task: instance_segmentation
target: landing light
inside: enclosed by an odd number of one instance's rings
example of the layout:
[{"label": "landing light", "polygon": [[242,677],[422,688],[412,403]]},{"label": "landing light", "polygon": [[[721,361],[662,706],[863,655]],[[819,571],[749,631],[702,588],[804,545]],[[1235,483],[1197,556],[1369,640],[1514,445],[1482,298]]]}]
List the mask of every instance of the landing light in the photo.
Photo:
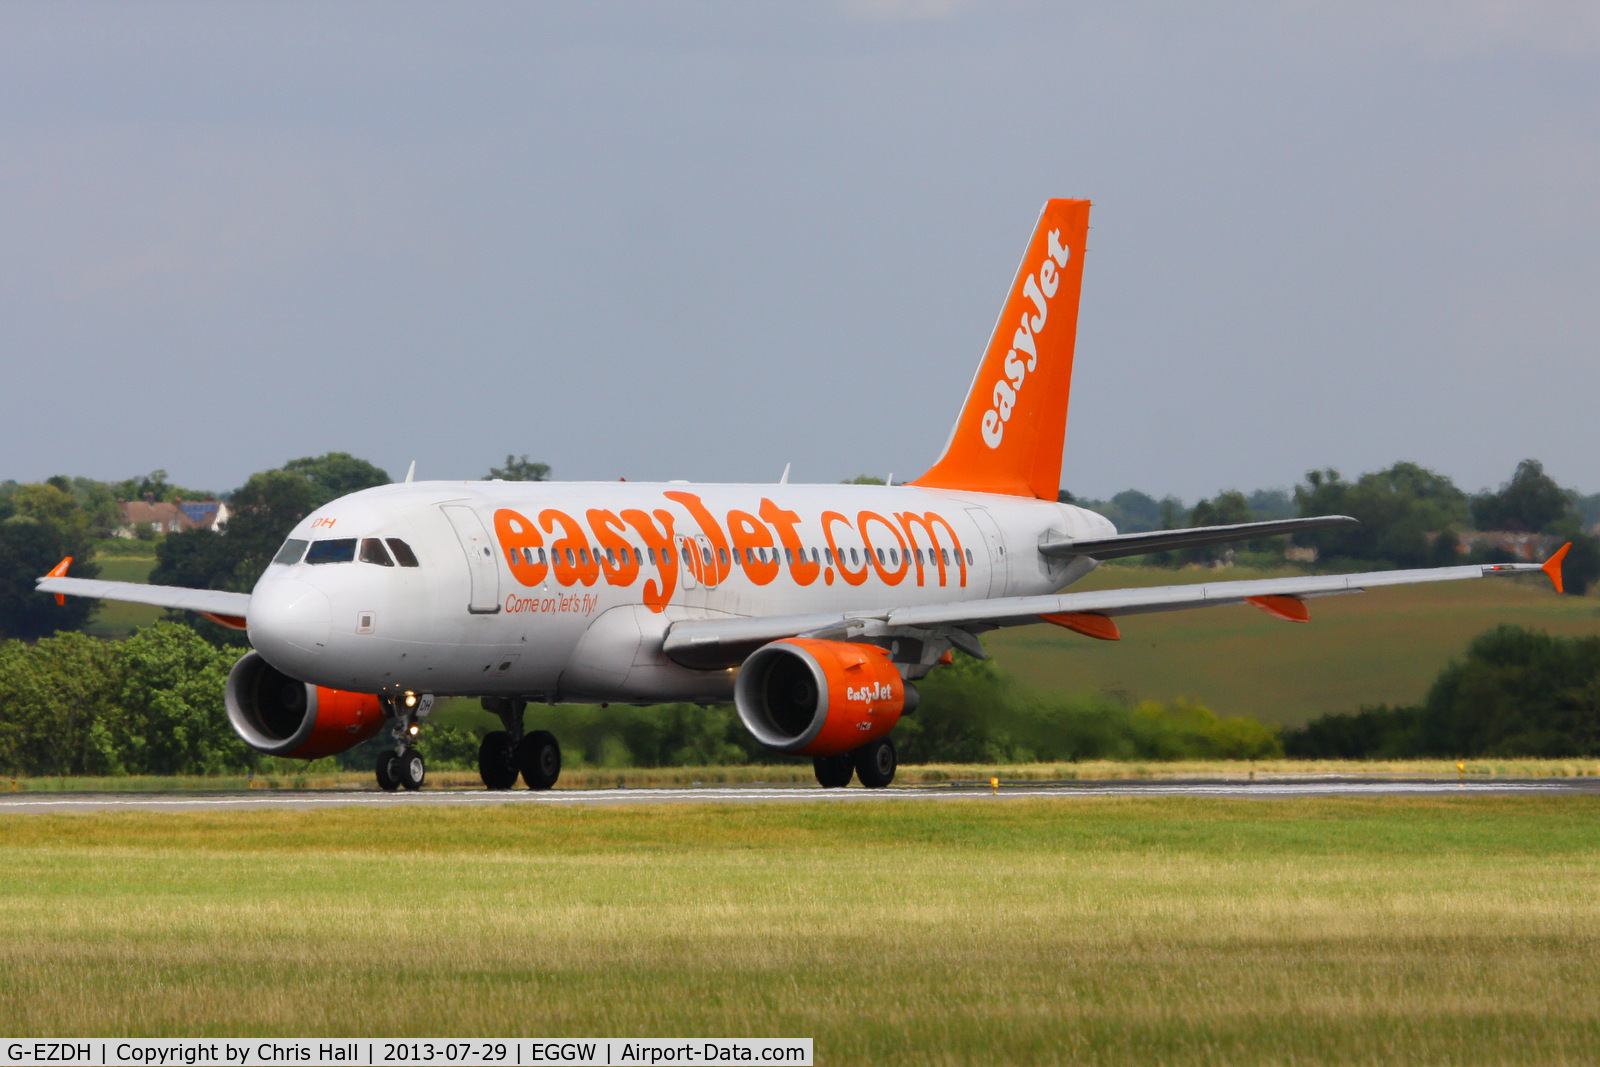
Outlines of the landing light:
[{"label": "landing light", "polygon": [[406,691],[404,695],[404,702],[407,708],[415,707],[417,703],[417,697],[415,693],[411,691]]},{"label": "landing light", "polygon": [[409,732],[411,736],[416,736],[419,732],[419,727],[414,724],[409,727]]}]

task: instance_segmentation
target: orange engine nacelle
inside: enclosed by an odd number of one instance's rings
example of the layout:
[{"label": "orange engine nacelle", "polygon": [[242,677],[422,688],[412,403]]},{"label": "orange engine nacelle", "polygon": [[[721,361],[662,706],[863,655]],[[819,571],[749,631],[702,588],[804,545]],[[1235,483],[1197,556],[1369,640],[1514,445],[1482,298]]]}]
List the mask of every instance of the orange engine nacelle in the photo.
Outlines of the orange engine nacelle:
[{"label": "orange engine nacelle", "polygon": [[347,750],[377,734],[387,716],[377,695],[334,690],[298,681],[275,669],[254,650],[239,659],[231,670],[225,689],[225,702],[229,721],[236,733],[253,748],[266,754],[298,759],[313,759]]},{"label": "orange engine nacelle", "polygon": [[736,710],[747,729],[762,743],[786,753],[819,756],[840,755],[888,733],[903,714],[913,711],[919,698],[915,687],[903,681],[886,651],[873,645],[800,638],[771,642],[751,654],[740,668],[735,689]]}]

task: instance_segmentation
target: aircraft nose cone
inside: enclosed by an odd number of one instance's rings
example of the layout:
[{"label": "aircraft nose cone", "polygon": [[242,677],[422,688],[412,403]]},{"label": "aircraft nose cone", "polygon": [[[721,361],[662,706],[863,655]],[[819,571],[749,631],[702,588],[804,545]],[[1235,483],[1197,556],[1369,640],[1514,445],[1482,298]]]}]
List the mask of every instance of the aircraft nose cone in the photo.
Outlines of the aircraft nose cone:
[{"label": "aircraft nose cone", "polygon": [[331,604],[323,592],[304,582],[291,579],[280,579],[260,584],[253,593],[248,611],[248,634],[252,644],[272,665],[292,675],[296,664],[315,661],[325,649],[331,630]]}]

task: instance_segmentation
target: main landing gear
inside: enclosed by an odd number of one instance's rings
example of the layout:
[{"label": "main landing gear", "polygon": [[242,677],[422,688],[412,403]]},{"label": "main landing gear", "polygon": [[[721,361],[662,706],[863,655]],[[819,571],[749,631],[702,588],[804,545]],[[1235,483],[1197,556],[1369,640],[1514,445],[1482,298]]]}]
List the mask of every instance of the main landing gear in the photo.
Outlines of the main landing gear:
[{"label": "main landing gear", "polygon": [[557,782],[561,768],[560,745],[552,733],[542,730],[523,733],[524,701],[502,698],[482,698],[483,707],[499,716],[505,729],[486,734],[480,747],[479,760],[480,775],[487,789],[502,790],[514,788],[519,774],[531,790],[548,790]]},{"label": "main landing gear", "polygon": [[884,788],[893,782],[897,767],[897,754],[892,740],[886,736],[847,753],[833,756],[819,756],[813,758],[814,771],[818,781],[824,788],[839,788],[848,786],[853,776],[859,779],[863,786],[869,788]]}]

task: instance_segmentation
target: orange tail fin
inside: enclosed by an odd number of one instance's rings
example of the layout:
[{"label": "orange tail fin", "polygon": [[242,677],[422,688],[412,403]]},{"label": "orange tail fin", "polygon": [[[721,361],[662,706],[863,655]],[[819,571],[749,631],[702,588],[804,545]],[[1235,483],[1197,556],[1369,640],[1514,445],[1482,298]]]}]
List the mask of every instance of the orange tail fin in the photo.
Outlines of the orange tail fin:
[{"label": "orange tail fin", "polygon": [[913,485],[1057,499],[1074,352],[1090,201],[1054,199],[1047,202],[963,408],[941,458]]}]

